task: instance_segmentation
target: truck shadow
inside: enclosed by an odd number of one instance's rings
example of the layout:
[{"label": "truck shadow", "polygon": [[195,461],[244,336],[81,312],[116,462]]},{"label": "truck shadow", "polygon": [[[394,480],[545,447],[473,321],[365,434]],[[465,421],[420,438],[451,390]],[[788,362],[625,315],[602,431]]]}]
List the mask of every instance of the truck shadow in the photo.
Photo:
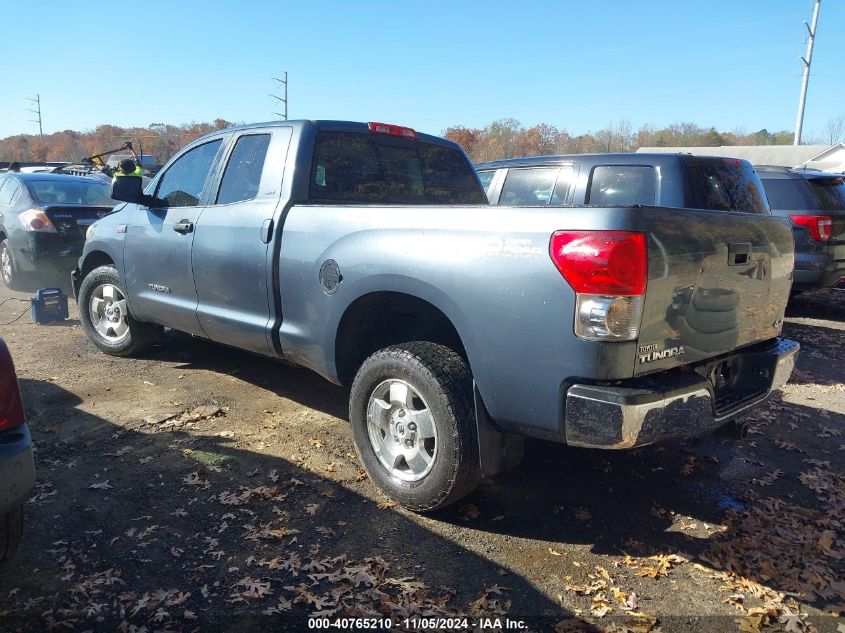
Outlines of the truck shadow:
[{"label": "truck shadow", "polygon": [[[253,451],[230,439],[200,431],[138,432],[80,410],[81,399],[52,382],[20,380],[36,448],[37,489],[26,509],[25,536],[20,550],[0,575],[4,630],[44,630],[69,626],[102,630],[131,625],[159,630],[195,630],[198,624],[203,631],[307,630],[306,616],[318,612],[324,616],[406,617],[424,613],[490,615],[505,613],[539,623],[534,631],[571,616],[520,575],[429,530],[417,516],[377,507],[377,501],[361,495],[345,482],[327,478],[281,457]],[[271,617],[261,612],[278,609]]]},{"label": "truck shadow", "polygon": [[270,391],[280,396],[344,420],[348,418],[348,389],[330,383],[313,372],[272,359],[227,347],[177,332],[168,331],[162,343],[145,354],[144,358],[166,362],[175,363],[177,368],[188,371],[205,370],[227,375],[233,375],[252,384]]},{"label": "truck shadow", "polygon": [[[802,432],[800,440],[808,442],[802,453],[776,447],[771,431],[787,434],[786,419],[845,428],[845,415],[831,414],[821,420],[818,410],[793,404],[779,403],[775,410],[763,408],[748,416],[760,432],[742,442],[716,435],[684,443],[672,442],[628,452],[582,450],[543,442],[528,442],[526,458],[518,469],[486,482],[462,504],[431,515],[439,521],[475,531],[529,539],[534,542],[525,549],[526,565],[541,555],[548,559],[547,543],[588,545],[592,554],[622,556],[626,554],[644,557],[660,553],[679,554],[706,565],[717,543],[740,543],[749,537],[740,519],[758,499],[766,498],[776,505],[793,508],[801,516],[817,516],[819,499],[797,482],[798,475],[810,468],[803,460],[814,453],[815,431]],[[233,350],[221,355],[214,344],[181,338],[179,346],[168,346],[150,355],[157,359],[185,363],[179,367],[230,373],[285,397],[346,421],[347,390],[330,384],[309,371],[283,365]],[[791,576],[779,578],[772,575],[767,554],[741,568],[742,576],[776,591],[795,592],[797,580]],[[766,479],[777,470],[784,481],[769,486]],[[830,452],[825,440],[819,440],[819,456]],[[773,518],[772,531],[780,529]],[[765,483],[750,486],[755,479]]]},{"label": "truck shadow", "polygon": [[820,289],[803,293],[792,297],[787,307],[786,316],[794,318],[810,318],[840,321],[845,321],[845,290],[839,289]]}]

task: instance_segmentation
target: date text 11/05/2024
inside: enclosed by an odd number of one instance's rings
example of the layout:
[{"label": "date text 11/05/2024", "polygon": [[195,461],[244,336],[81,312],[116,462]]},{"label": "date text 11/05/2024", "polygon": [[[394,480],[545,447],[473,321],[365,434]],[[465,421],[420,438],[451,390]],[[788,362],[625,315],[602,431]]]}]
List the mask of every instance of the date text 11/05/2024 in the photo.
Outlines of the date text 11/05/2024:
[{"label": "date text 11/05/2024", "polygon": [[404,630],[417,631],[498,631],[508,630],[519,631],[527,629],[527,624],[522,620],[507,618],[481,618],[474,620],[463,618],[414,617],[395,620],[388,618],[308,618],[308,628],[315,630],[335,630],[348,631],[371,630],[391,630],[395,627],[400,627]]}]

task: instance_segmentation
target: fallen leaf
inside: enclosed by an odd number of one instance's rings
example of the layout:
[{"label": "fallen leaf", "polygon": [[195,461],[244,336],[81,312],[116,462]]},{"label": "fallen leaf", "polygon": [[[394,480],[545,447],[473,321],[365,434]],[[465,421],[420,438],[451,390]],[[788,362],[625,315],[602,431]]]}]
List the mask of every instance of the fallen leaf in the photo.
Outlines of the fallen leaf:
[{"label": "fallen leaf", "polygon": [[476,505],[472,504],[465,504],[459,507],[459,515],[465,520],[474,520],[479,518],[482,516],[480,511]]}]

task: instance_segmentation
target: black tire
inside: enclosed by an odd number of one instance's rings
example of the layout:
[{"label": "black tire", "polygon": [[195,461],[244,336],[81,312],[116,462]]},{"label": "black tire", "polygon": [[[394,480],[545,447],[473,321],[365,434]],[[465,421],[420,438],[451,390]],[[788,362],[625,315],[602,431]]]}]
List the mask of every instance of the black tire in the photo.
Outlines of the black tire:
[{"label": "black tire", "polygon": [[18,546],[22,538],[23,530],[23,506],[20,505],[4,515],[0,516],[0,563],[7,561],[13,552]]},{"label": "black tire", "polygon": [[[454,503],[476,488],[481,479],[472,391],[472,377],[466,362],[454,351],[444,346],[428,342],[416,341],[385,348],[373,354],[362,364],[353,381],[350,398],[350,418],[357,453],[370,478],[382,492],[402,506],[417,512],[432,511]],[[367,412],[371,394],[387,380],[402,380],[418,392],[427,405],[433,419],[437,435],[437,448],[430,471],[417,481],[406,481],[396,476],[379,460],[368,433]]]},{"label": "black tire", "polygon": [[708,312],[712,312],[733,311],[739,306],[739,295],[736,291],[720,288],[699,288],[693,295],[692,300],[692,304],[696,310]]},{"label": "black tire", "polygon": [[690,327],[699,332],[711,334],[736,329],[738,326],[736,310],[724,311],[707,311],[697,310],[690,306],[686,312],[686,318]]},{"label": "black tire", "polygon": [[[8,243],[8,239],[3,239],[0,243],[0,277],[2,277],[4,284],[11,290],[20,290],[24,289],[24,276],[19,270],[14,259],[13,252]],[[7,256],[10,268],[8,270],[1,264]]]},{"label": "black tire", "polygon": [[683,317],[678,317],[676,324],[680,333],[685,347],[688,346],[705,352],[711,354],[726,352],[733,350],[736,346],[739,334],[738,328],[736,328],[714,333],[705,333],[692,328],[687,320]]},{"label": "black tire", "polygon": [[115,266],[105,265],[94,269],[86,275],[80,286],[78,304],[81,324],[88,338],[102,351],[108,354],[121,357],[134,355],[148,348],[158,340],[163,332],[161,326],[137,321],[126,310],[123,317],[128,325],[128,331],[125,336],[118,341],[111,340],[102,335],[94,326],[91,313],[91,302],[92,294],[99,288],[105,284],[114,286],[126,297],[126,292]]}]

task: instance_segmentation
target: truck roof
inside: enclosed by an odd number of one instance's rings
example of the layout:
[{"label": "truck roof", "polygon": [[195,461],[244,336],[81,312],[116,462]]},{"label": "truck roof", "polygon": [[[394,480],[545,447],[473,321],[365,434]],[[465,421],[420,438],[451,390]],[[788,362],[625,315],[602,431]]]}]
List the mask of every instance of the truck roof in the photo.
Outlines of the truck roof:
[{"label": "truck roof", "polygon": [[[562,164],[576,161],[581,162],[599,162],[604,165],[611,161],[618,164],[645,165],[666,164],[679,158],[693,156],[687,153],[645,153],[618,152],[614,153],[594,153],[540,156],[503,159],[479,163],[475,165],[478,170],[508,167],[525,167]],[[695,156],[699,158],[724,160],[724,157],[712,156]]]},{"label": "truck roof", "polygon": [[755,169],[760,175],[765,174],[766,178],[781,179],[821,179],[840,178],[844,175],[840,173],[822,171],[814,169],[802,169],[782,166],[762,165],[754,165]]},{"label": "truck roof", "polygon": [[[239,125],[211,132],[195,140],[191,144],[209,137],[213,137],[222,133],[226,133],[286,126],[295,128],[312,127],[320,131],[370,133],[367,122],[362,122],[335,120],[315,120],[301,119],[299,120],[280,120]],[[418,140],[440,145],[452,147],[459,147],[453,142],[440,137],[419,132],[415,130]]]}]

